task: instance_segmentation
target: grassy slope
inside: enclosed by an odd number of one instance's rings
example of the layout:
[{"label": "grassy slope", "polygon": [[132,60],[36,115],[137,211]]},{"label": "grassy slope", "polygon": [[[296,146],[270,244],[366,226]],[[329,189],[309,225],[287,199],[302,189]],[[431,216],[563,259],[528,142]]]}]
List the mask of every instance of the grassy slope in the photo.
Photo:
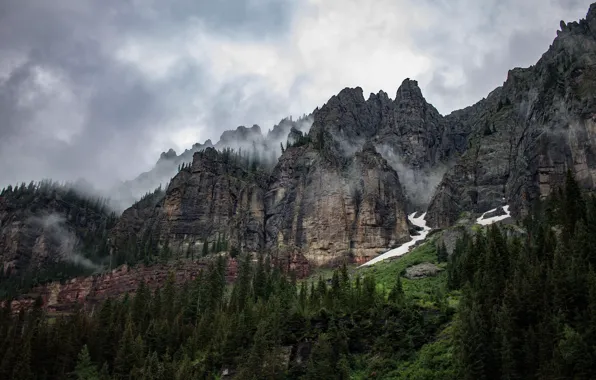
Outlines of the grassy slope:
[{"label": "grassy slope", "polygon": [[[385,376],[385,379],[415,380],[447,379],[455,379],[455,375],[453,363],[453,345],[452,341],[453,331],[451,322],[437,337],[435,341],[424,346],[411,361],[398,363],[398,369]],[[445,263],[438,264],[436,252],[436,237],[432,236],[424,243],[418,246],[405,255],[392,260],[383,261],[369,267],[358,269],[362,273],[374,273],[380,289],[388,292],[395,282],[395,277],[403,274],[408,267],[425,262],[431,262],[436,264],[440,267],[445,268]],[[446,273],[442,272],[439,276],[415,280],[410,280],[402,277],[402,282],[406,295],[422,306],[431,309],[437,307],[437,295],[446,294]],[[449,306],[456,306],[458,297],[457,293],[449,293],[448,298]],[[367,378],[365,371],[359,371],[352,374],[352,379],[363,379]]]}]

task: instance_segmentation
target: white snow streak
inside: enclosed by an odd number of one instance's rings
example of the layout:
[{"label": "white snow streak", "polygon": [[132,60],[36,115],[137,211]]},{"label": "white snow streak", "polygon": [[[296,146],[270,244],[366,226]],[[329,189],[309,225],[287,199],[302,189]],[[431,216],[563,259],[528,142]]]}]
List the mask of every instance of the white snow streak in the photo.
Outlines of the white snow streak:
[{"label": "white snow streak", "polygon": [[498,209],[497,208],[487,211],[480,216],[476,221],[478,224],[486,226],[505,219],[510,217],[509,205],[502,207],[506,214],[489,218],[484,219],[485,214],[496,211]]},{"label": "white snow streak", "polygon": [[423,228],[423,230],[419,232],[419,235],[410,236],[412,240],[409,241],[398,247],[388,251],[361,265],[360,267],[374,264],[378,262],[392,257],[401,256],[409,252],[410,248],[415,245],[419,241],[424,240],[430,231],[431,230],[428,226],[427,228],[425,219],[426,213],[416,218],[413,216],[417,213],[415,212],[408,216],[409,221],[416,226]]},{"label": "white snow streak", "polygon": [[[360,267],[372,265],[376,263],[392,257],[401,256],[409,252],[409,251],[416,243],[425,239],[432,228],[427,227],[425,219],[426,213],[416,218],[413,216],[417,213],[415,212],[408,216],[409,221],[416,226],[423,228],[423,230],[419,232],[419,235],[410,236],[412,240],[409,241],[398,247],[388,251],[361,265]],[[480,216],[476,221],[478,224],[486,226],[510,217],[509,205],[502,207],[506,214],[484,219],[484,216],[488,213],[496,211],[497,208],[487,211]]]}]

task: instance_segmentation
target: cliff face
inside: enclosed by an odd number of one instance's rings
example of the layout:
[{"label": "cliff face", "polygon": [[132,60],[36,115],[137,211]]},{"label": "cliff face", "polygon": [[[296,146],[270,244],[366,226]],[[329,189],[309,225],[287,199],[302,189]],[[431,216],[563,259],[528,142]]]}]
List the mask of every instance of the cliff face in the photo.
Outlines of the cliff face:
[{"label": "cliff face", "polygon": [[228,246],[237,248],[245,252],[260,252],[264,246],[264,229],[265,217],[263,200],[268,177],[261,171],[246,164],[237,156],[229,152],[219,152],[211,148],[194,154],[192,165],[184,168],[172,179],[161,200],[152,206],[126,210],[112,233],[112,241],[114,249],[121,249],[127,239],[148,235],[162,246],[166,244],[175,252],[192,253],[197,256],[204,252],[205,243],[209,252],[217,241],[226,241]]},{"label": "cliff face", "polygon": [[32,273],[59,263],[68,262],[72,263],[77,262],[87,266],[99,265],[98,261],[106,256],[108,252],[100,252],[100,248],[106,242],[103,237],[116,221],[116,217],[109,212],[102,201],[86,198],[76,193],[70,188],[47,182],[5,189],[0,197],[0,262],[2,270],[14,274]]},{"label": "cliff face", "polygon": [[467,149],[467,140],[473,128],[471,124],[441,116],[437,110],[425,100],[416,80],[405,79],[398,89],[394,101],[383,91],[376,94],[370,94],[368,101],[364,99],[361,88],[345,89],[328,101],[326,105],[314,112],[314,122],[309,134],[316,143],[325,139],[333,142],[326,148],[337,156],[350,156],[361,149],[365,142],[371,142],[397,173],[401,182],[406,203],[406,209],[413,211],[427,208],[433,190],[456,155],[461,154]]},{"label": "cliff face", "polygon": [[210,148],[195,154],[192,166],[184,168],[172,179],[164,197],[144,223],[138,224],[140,210],[126,210],[113,235],[116,250],[128,236],[150,236],[180,252],[188,251],[205,252],[202,245],[207,241],[210,248],[221,235],[234,247],[246,252],[268,251],[277,255],[305,258],[314,265],[331,264],[347,257],[358,262],[363,262],[410,239],[406,211],[414,193],[410,187],[401,185],[398,170],[428,169],[446,160],[459,148],[445,142],[451,139],[443,120],[434,107],[425,101],[415,81],[405,80],[393,102],[382,92],[365,100],[360,88],[343,90],[313,113],[313,124],[307,136],[291,125],[287,140],[290,144],[270,172],[239,165]]},{"label": "cliff face", "polygon": [[377,255],[380,251],[408,240],[408,229],[400,183],[396,173],[374,149],[372,145],[339,164],[325,158],[323,153],[311,145],[288,148],[272,175],[272,180],[266,198],[267,221],[266,228],[268,249],[282,254],[298,250],[304,254],[309,262],[315,265],[331,264],[342,259],[347,258],[360,262]]},{"label": "cliff face", "polygon": [[113,206],[118,207],[123,210],[127,209],[139,196],[153,190],[159,186],[167,186],[171,178],[176,175],[178,166],[192,162],[194,153],[213,147],[219,150],[229,148],[255,154],[270,167],[274,166],[281,153],[280,143],[285,144],[291,129],[293,128],[306,133],[312,123],[312,115],[304,115],[296,120],[289,118],[283,119],[265,134],[257,124],[250,127],[240,126],[233,130],[227,130],[222,133],[218,141],[214,144],[211,140],[207,140],[203,143],[197,143],[178,155],[172,148],[167,152],[163,152],[152,169],[112,189],[110,196]]},{"label": "cliff face", "polygon": [[596,6],[592,5],[585,20],[561,25],[562,29],[548,51],[542,57],[536,65],[526,69],[511,70],[503,86],[477,105],[458,112],[456,117],[474,126],[474,133],[470,138],[469,147],[452,169],[447,172],[431,202],[427,215],[431,226],[447,226],[455,220],[461,211],[468,210],[481,212],[508,202],[511,206],[514,216],[522,215],[534,199],[547,195],[555,187],[561,184],[567,169],[572,169],[580,183],[586,189],[595,189],[596,108]]}]

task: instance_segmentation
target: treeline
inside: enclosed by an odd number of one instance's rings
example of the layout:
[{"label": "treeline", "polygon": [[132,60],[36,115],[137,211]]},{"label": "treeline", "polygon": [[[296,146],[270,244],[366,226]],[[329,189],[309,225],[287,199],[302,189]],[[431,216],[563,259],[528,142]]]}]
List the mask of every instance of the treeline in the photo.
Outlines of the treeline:
[{"label": "treeline", "polygon": [[46,200],[51,199],[57,200],[78,208],[90,209],[99,214],[111,214],[108,206],[110,201],[106,198],[83,195],[76,190],[76,185],[72,183],[62,183],[50,180],[43,180],[38,182],[32,181],[28,184],[24,183],[14,186],[10,185],[4,188],[0,191],[0,195],[8,205],[17,208],[29,205],[36,199]]},{"label": "treeline", "polygon": [[[261,170],[268,171],[274,166],[277,161],[277,158],[275,152],[268,152],[264,147],[260,150],[254,142],[250,149],[246,149],[239,148],[238,150],[227,147],[216,151],[224,164],[241,168],[248,172],[254,173]],[[178,166],[178,172],[183,171],[191,172],[192,162],[183,163]],[[194,154],[202,155],[207,154],[205,150],[196,153]]]},{"label": "treeline", "polygon": [[[107,199],[83,195],[73,188],[73,184],[63,184],[48,180],[3,188],[0,193],[1,201],[9,213],[17,209],[24,224],[18,232],[18,243],[24,247],[33,247],[35,240],[44,233],[44,247],[49,257],[36,260],[34,264],[41,263],[41,267],[32,266],[30,255],[20,255],[17,260],[18,273],[9,269],[1,272],[0,291],[0,298],[4,298],[29,289],[34,286],[48,282],[91,273],[94,269],[90,268],[89,261],[98,266],[106,263],[109,256],[108,234],[117,222],[117,215],[109,209]],[[77,259],[89,259],[82,265],[75,260],[65,261],[72,258],[62,258],[63,244],[67,244]],[[28,253],[27,249],[22,247],[22,251]],[[4,267],[4,263],[0,262],[0,266]]]},{"label": "treeline", "polygon": [[[417,349],[429,341],[448,316],[448,308],[443,308],[429,312],[412,303],[404,294],[399,276],[390,292],[380,290],[373,276],[351,278],[345,266],[335,271],[331,280],[298,283],[291,277],[285,276],[259,256],[255,265],[247,255],[240,260],[237,280],[230,289],[225,286],[225,258],[216,260],[192,282],[177,289],[171,276],[162,289],[151,292],[142,284],[135,295],[105,302],[91,314],[80,312],[68,317],[61,316],[49,320],[39,308],[11,317],[11,310],[5,309],[0,318],[0,378],[23,379],[55,379],[59,378],[92,379],[216,379],[225,374],[234,375],[235,379],[347,379],[355,368],[366,367],[371,376],[379,376],[391,370],[397,361],[410,359]],[[359,360],[365,353],[370,360]]]},{"label": "treeline", "polygon": [[111,269],[124,264],[131,266],[141,263],[148,265],[159,263],[166,263],[173,259],[187,259],[194,260],[215,253],[224,252],[229,252],[231,257],[235,257],[241,252],[238,248],[230,245],[228,237],[224,234],[218,234],[217,239],[211,242],[206,239],[198,244],[200,249],[195,248],[197,245],[188,243],[185,250],[180,247],[172,248],[168,237],[161,243],[159,230],[150,225],[142,234],[140,239],[134,235],[129,236],[128,240],[116,251],[112,260]]},{"label": "treeline", "polygon": [[[153,206],[157,204],[165,195],[165,190],[168,186],[167,183],[163,189],[161,184],[156,189],[150,192],[145,193],[139,200],[134,203],[131,207],[143,207],[148,205]],[[179,170],[180,172],[180,167]]]},{"label": "treeline", "polygon": [[67,261],[60,261],[46,264],[42,267],[35,270],[31,270],[12,275],[12,270],[9,266],[5,271],[3,266],[0,262],[0,301],[14,298],[22,294],[27,292],[33,288],[50,282],[57,281],[64,282],[78,276],[86,276],[94,273],[96,269],[83,266]]},{"label": "treeline", "polygon": [[286,146],[284,149],[283,143],[279,143],[281,144],[281,150],[283,154],[287,148],[288,149],[294,147],[299,147],[301,146],[308,145],[311,141],[310,135],[301,133],[298,136],[291,141],[289,140],[286,141]]},{"label": "treeline", "polygon": [[463,289],[456,329],[457,360],[461,367],[461,379],[596,379],[596,249],[596,197],[583,196],[572,175],[568,172],[565,188],[555,192],[545,201],[539,203],[523,224],[527,233],[509,237],[496,227],[491,227],[486,234],[480,233],[473,238],[467,235],[459,241],[449,261],[448,284],[451,289]]}]

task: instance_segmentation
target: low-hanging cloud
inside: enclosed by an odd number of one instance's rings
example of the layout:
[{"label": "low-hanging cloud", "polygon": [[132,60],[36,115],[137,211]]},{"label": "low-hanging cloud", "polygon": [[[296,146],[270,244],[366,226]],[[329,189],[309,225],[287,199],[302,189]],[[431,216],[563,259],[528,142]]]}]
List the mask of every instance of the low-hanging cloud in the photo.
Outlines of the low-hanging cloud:
[{"label": "low-hanging cloud", "polygon": [[95,263],[80,253],[79,248],[80,242],[74,232],[67,227],[65,218],[59,214],[47,214],[49,215],[31,217],[27,220],[28,224],[34,228],[41,228],[44,239],[49,239],[51,244],[56,246],[58,257],[61,261],[65,261],[91,270],[100,271],[104,269],[101,265]]},{"label": "low-hanging cloud", "polygon": [[208,147],[213,147],[219,150],[230,148],[237,152],[242,152],[252,158],[256,157],[265,168],[273,168],[282,152],[282,146],[287,146],[289,133],[292,127],[304,134],[308,133],[313,122],[313,115],[304,115],[294,120],[291,116],[283,119],[271,129],[264,131],[257,125],[250,128],[241,127],[237,129],[224,132],[219,140],[214,144],[210,141],[200,144],[196,144],[178,155],[173,149],[162,153],[160,158],[156,164],[151,170],[144,172],[132,180],[127,181],[112,188],[102,195],[110,198],[110,206],[117,212],[121,212],[145,194],[159,188],[166,189],[170,180],[177,173],[179,165],[191,163],[195,152],[200,151]]},{"label": "low-hanging cloud", "polygon": [[377,150],[389,164],[397,173],[401,184],[409,201],[410,206],[416,210],[424,210],[428,205],[438,185],[449,168],[449,165],[440,163],[432,167],[424,169],[416,169],[404,162],[400,155],[395,153],[393,149],[386,145],[382,144],[375,147]]}]

